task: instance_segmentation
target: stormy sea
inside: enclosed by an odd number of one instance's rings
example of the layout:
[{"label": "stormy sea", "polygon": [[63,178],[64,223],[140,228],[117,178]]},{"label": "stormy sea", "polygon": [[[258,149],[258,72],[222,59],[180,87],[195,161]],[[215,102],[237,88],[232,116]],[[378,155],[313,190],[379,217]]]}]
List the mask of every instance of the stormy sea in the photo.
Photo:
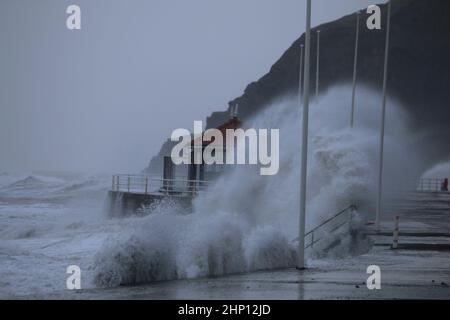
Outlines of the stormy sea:
[{"label": "stormy sea", "polygon": [[[113,287],[130,286],[167,280],[192,279],[291,267],[295,266],[298,226],[300,135],[301,114],[297,98],[288,96],[274,102],[245,126],[257,128],[280,128],[280,172],[274,176],[261,176],[258,169],[251,166],[238,167],[218,179],[209,190],[195,198],[192,212],[186,212],[170,203],[163,203],[153,208],[143,208],[143,215],[110,218],[107,193],[111,186],[111,176],[60,172],[0,173],[0,298],[29,298],[61,293],[66,290],[67,266],[78,265],[82,271],[82,288],[100,290]],[[312,102],[310,114],[310,143],[308,179],[307,231],[335,213],[351,205],[356,206],[359,221],[373,218],[374,211],[379,133],[379,94],[367,88],[361,90],[356,118],[356,128],[348,129],[350,100],[348,86],[340,86],[332,89]],[[407,115],[400,104],[391,100],[387,118],[385,174],[386,193],[403,188],[402,184],[417,178],[414,174],[421,166],[420,152],[412,149],[415,136],[409,128]],[[313,265],[322,259],[337,258],[353,253],[352,242],[346,240],[347,234],[328,235],[341,238],[340,244],[325,254],[308,250],[308,262]]]}]

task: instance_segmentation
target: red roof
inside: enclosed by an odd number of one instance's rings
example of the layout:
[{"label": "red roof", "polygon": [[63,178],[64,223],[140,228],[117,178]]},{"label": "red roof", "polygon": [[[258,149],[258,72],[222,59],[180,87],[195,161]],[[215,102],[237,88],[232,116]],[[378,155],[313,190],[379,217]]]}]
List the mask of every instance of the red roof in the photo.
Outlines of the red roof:
[{"label": "red roof", "polygon": [[[222,134],[224,141],[224,146],[226,143],[226,130],[230,129],[234,130],[242,128],[242,123],[237,117],[233,117],[227,122],[223,124],[216,128],[215,129],[219,130]],[[211,141],[203,141],[203,133],[201,138],[199,137],[198,139],[202,139],[202,146],[206,146],[214,142],[214,137],[212,137]]]},{"label": "red roof", "polygon": [[217,130],[221,131],[223,136],[225,137],[226,135],[226,130],[229,129],[235,130],[241,128],[242,128],[242,122],[237,118],[232,118],[232,119],[216,128]]}]

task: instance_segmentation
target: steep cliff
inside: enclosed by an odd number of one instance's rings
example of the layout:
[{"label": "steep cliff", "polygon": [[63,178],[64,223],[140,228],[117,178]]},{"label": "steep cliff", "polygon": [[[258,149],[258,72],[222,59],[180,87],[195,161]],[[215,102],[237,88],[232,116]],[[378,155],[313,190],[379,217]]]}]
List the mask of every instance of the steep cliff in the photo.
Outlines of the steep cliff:
[{"label": "steep cliff", "polygon": [[[427,139],[432,139],[435,146],[445,146],[450,136],[450,0],[392,0],[390,60],[388,79],[389,94],[398,99],[407,107],[416,129],[427,133]],[[222,112],[216,112],[207,118],[207,127],[214,127],[228,120],[230,107],[239,102],[239,116],[244,120],[260,111],[272,100],[285,94],[294,92],[298,89],[299,76],[300,44],[305,42],[302,34],[261,79],[248,85],[243,95],[229,102],[229,109]],[[320,59],[320,91],[323,92],[332,86],[340,83],[351,82],[353,67],[356,15],[353,13],[338,20],[318,26],[312,30],[311,49],[311,57],[315,60],[317,43],[316,30],[320,29],[321,44]],[[367,16],[364,10],[361,15],[360,44],[358,68],[358,83],[367,85],[381,91],[385,39],[386,5],[381,5],[383,18],[383,30],[370,30],[364,25]],[[170,142],[165,142],[158,156],[151,160],[150,166],[159,166],[159,156],[170,152]],[[439,159],[450,154],[450,148],[437,147],[430,151]],[[314,62],[311,66],[311,84],[314,91],[316,66]]]}]

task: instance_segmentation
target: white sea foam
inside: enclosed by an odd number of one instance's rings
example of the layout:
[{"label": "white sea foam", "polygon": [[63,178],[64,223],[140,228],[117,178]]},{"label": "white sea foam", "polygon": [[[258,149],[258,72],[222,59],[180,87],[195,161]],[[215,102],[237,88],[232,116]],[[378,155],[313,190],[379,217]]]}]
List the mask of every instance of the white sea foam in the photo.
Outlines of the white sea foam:
[{"label": "white sea foam", "polygon": [[[244,126],[248,127],[280,129],[280,172],[274,177],[260,176],[255,167],[239,167],[223,177],[206,193],[196,198],[193,214],[181,215],[168,208],[147,216],[123,229],[121,233],[110,237],[97,255],[95,261],[95,283],[99,286],[112,286],[181,278],[192,278],[294,266],[296,252],[293,240],[297,236],[298,220],[300,133],[300,114],[296,97],[287,97],[274,103]],[[347,86],[335,87],[312,103],[310,115],[310,142],[308,162],[307,230],[351,204],[358,206],[358,212],[373,216],[378,159],[379,125],[379,94],[367,89],[360,89],[358,96],[356,127],[349,129],[350,90]],[[406,116],[396,101],[390,101],[387,116],[386,134],[385,183],[387,191],[398,188],[403,177],[415,171],[417,162],[409,146],[412,136],[408,129]],[[341,241],[342,245],[349,245],[349,241]]]}]

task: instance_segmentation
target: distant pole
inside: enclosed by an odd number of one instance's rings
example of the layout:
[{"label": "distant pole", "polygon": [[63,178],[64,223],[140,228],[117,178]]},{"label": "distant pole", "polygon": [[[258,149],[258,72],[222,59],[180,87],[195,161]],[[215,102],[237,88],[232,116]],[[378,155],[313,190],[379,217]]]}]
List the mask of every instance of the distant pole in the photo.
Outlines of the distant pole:
[{"label": "distant pole", "polygon": [[351,116],[350,125],[353,129],[354,125],[354,121],[355,103],[356,88],[357,72],[358,53],[359,45],[359,39],[360,19],[360,13],[359,11],[355,14],[357,15],[356,30],[356,37],[355,46],[354,59],[353,80],[352,99],[351,112]]},{"label": "distant pole", "polygon": [[318,97],[319,93],[319,81],[320,63],[320,30],[317,30],[317,56],[316,75],[316,98]]},{"label": "distant pole", "polygon": [[302,83],[303,65],[303,50],[305,46],[304,47],[303,42],[300,46],[300,69],[298,81],[298,97],[300,106],[301,106],[302,100],[302,93],[303,95],[302,88]]},{"label": "distant pole", "polygon": [[311,0],[307,0],[306,19],[305,48],[305,67],[304,72],[303,95],[302,143],[301,164],[300,198],[299,231],[299,239],[298,258],[297,269],[305,269],[305,259],[304,255],[305,251],[305,228],[306,198],[307,176],[307,161],[308,139],[308,128],[309,106],[309,93],[310,89],[309,85],[310,81],[310,44],[311,22]]},{"label": "distant pole", "polygon": [[381,124],[380,134],[379,155],[379,161],[378,184],[377,202],[376,213],[376,229],[379,230],[380,228],[380,219],[381,211],[382,193],[383,171],[384,147],[385,118],[386,110],[387,81],[388,64],[389,52],[390,30],[391,3],[391,1],[388,2],[387,21],[386,37],[385,50],[384,65],[383,86],[382,101]]},{"label": "distant pole", "polygon": [[302,44],[299,46],[301,47],[300,52],[300,59],[299,76],[299,104],[301,108],[302,89],[302,82],[303,64],[303,55],[304,45]]}]

